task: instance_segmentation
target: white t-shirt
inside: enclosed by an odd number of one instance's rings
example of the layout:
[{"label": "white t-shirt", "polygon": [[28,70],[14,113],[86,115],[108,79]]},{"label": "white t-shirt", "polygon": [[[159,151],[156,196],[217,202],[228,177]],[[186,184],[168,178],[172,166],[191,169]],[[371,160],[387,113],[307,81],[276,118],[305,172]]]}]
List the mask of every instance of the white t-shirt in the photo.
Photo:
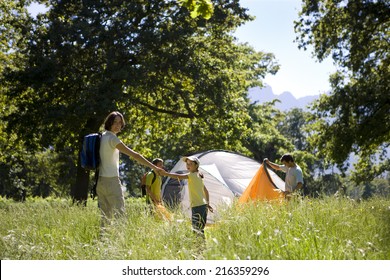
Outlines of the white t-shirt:
[{"label": "white t-shirt", "polygon": [[297,186],[297,185],[300,181],[303,185],[303,176],[301,168],[297,165],[294,167],[290,167],[290,168],[284,165],[280,165],[281,169],[286,173],[285,183],[285,187],[286,191],[290,191],[291,192],[295,190]]},{"label": "white t-shirt", "polygon": [[100,160],[101,158],[99,169],[99,176],[106,177],[119,177],[119,151],[116,147],[121,141],[115,134],[110,131],[103,132],[100,144]]}]

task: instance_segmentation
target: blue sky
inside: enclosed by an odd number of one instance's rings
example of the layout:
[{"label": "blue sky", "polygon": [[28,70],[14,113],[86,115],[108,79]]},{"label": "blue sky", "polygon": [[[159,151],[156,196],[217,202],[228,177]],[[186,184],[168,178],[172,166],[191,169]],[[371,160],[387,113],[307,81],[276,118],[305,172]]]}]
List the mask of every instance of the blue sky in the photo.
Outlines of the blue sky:
[{"label": "blue sky", "polygon": [[[297,45],[294,41],[295,37],[293,26],[293,21],[298,18],[298,14],[301,4],[301,0],[240,0],[241,5],[249,9],[249,13],[257,18],[253,21],[249,22],[239,28],[235,34],[240,42],[246,42],[258,51],[270,52],[275,54],[276,59],[281,66],[279,72],[275,75],[266,75],[264,82],[272,87],[274,94],[280,94],[285,91],[289,91],[297,98],[312,95],[317,95],[325,92],[329,90],[328,76],[336,70],[330,58],[320,63],[313,57],[310,50],[305,51],[299,50]],[[33,14],[42,9],[42,6],[33,5],[30,11]]]},{"label": "blue sky", "polygon": [[298,49],[298,45],[294,41],[295,37],[293,21],[297,19],[301,4],[301,0],[240,0],[241,6],[249,9],[249,14],[256,16],[255,20],[247,23],[238,29],[235,35],[239,40],[239,42],[246,42],[258,51],[261,51],[274,53],[278,62],[281,66],[279,72],[275,75],[266,75],[264,82],[272,87],[274,94],[280,94],[285,91],[291,92],[296,98],[323,93],[330,89],[328,78],[331,73],[335,72],[335,66],[333,66],[332,60],[328,59],[320,63],[316,59],[312,57],[311,50],[304,51]]}]

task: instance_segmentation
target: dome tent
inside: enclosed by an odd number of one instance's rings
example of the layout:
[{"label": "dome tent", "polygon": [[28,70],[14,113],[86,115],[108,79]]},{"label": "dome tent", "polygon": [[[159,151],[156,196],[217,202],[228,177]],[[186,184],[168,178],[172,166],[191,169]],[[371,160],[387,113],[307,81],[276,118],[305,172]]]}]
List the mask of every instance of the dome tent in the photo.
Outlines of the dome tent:
[{"label": "dome tent", "polygon": [[[210,205],[215,209],[214,213],[209,213],[208,218],[208,222],[212,222],[218,214],[218,208],[230,205],[233,201],[235,197],[240,197],[248,186],[259,169],[262,164],[246,156],[234,152],[222,150],[210,150],[191,155],[198,157],[200,161],[199,171],[203,173],[204,177],[204,183],[209,192],[210,198]],[[164,182],[162,189],[162,195],[164,202],[170,205],[179,205],[186,214],[191,215],[191,211],[190,207],[187,180],[182,180],[180,183],[177,179],[169,178]],[[170,172],[176,173],[187,173],[185,161],[179,160]],[[275,173],[269,170],[270,174],[277,176]],[[273,188],[274,184],[270,181],[269,185]]]}]

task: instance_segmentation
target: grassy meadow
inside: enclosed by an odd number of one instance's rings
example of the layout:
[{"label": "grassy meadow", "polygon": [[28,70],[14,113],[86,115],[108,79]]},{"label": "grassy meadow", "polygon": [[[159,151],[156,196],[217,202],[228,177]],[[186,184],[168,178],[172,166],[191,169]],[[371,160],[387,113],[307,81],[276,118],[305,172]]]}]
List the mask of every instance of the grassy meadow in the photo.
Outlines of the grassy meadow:
[{"label": "grassy meadow", "polygon": [[285,260],[390,260],[390,200],[379,198],[358,202],[345,198],[331,198],[318,199],[298,198],[288,203],[282,204],[261,202],[234,206],[221,212],[218,221],[213,225],[206,227],[206,241],[192,234],[190,220],[178,212],[174,212],[174,221],[165,221],[148,212],[142,199],[126,199],[126,216],[118,220],[102,234],[100,230],[100,219],[96,201],[89,200],[86,207],[72,205],[71,201],[64,199],[29,199],[23,203],[17,203],[0,197],[0,259],[23,260],[127,260],[135,259],[160,260],[170,259],[187,260],[197,259],[206,260],[242,260],[246,259]]}]

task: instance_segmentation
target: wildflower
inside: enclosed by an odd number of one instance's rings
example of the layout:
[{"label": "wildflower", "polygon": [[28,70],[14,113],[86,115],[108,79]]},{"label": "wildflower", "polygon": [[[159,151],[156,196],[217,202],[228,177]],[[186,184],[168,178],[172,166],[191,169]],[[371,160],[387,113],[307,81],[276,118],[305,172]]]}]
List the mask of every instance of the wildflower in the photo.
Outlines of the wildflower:
[{"label": "wildflower", "polygon": [[3,240],[8,241],[6,240],[11,240],[11,241],[15,240],[15,237],[12,233],[8,235],[3,237]]},{"label": "wildflower", "polygon": [[353,242],[351,240],[347,240],[347,246],[353,246]]}]

